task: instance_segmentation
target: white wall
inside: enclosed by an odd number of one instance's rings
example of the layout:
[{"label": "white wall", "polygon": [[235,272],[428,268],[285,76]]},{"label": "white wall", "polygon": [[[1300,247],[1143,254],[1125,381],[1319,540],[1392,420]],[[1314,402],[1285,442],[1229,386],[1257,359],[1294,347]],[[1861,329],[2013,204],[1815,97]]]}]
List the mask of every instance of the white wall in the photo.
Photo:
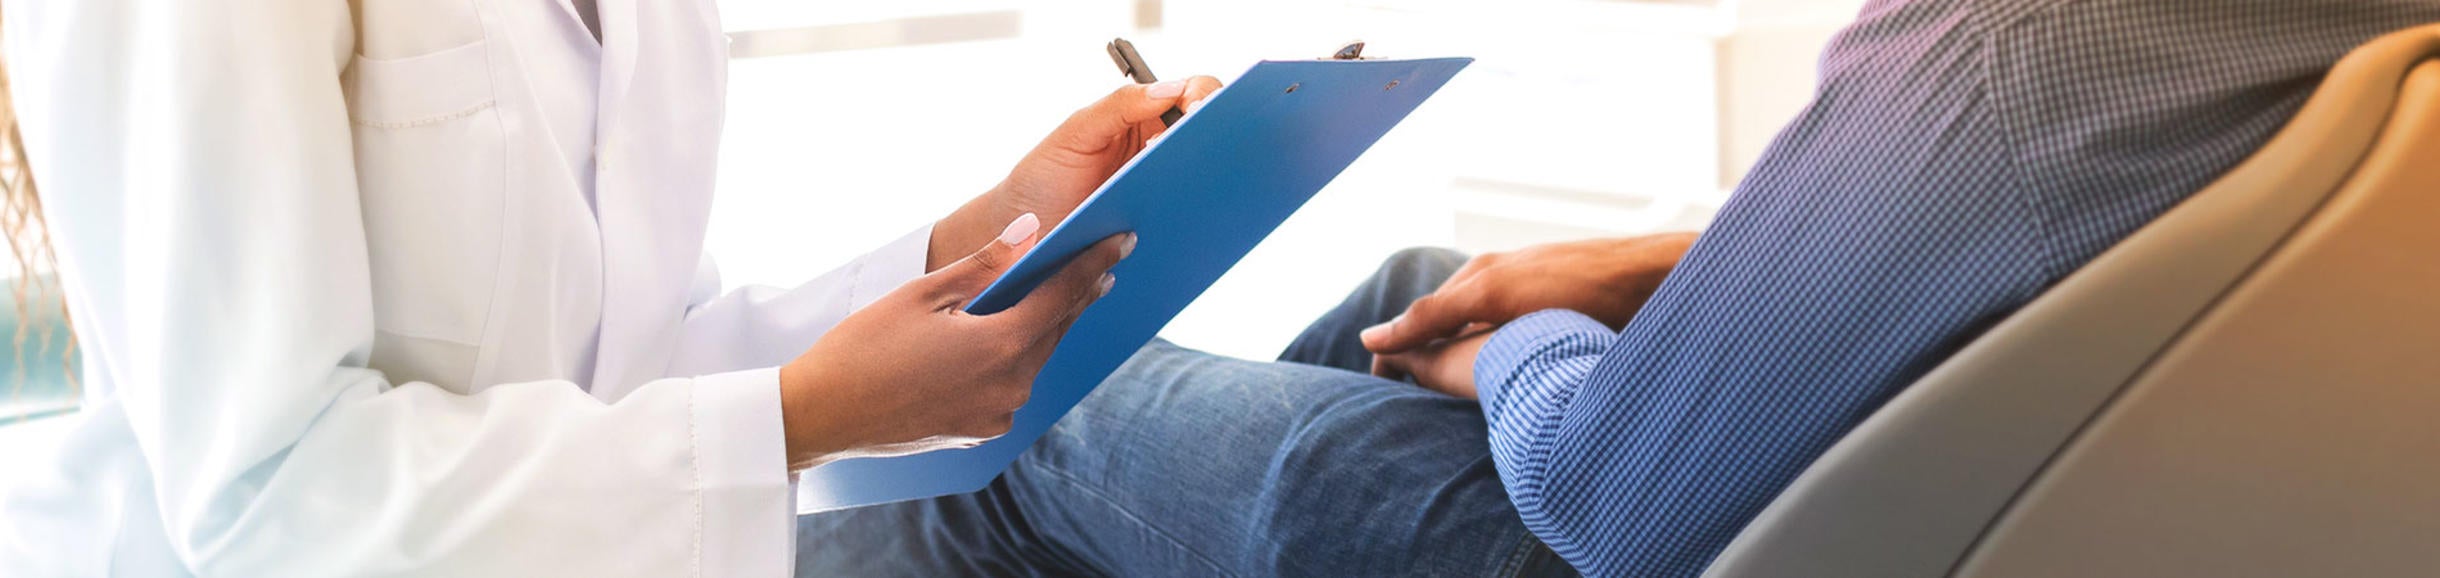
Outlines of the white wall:
[{"label": "white wall", "polygon": [[1817,55],[1831,36],[1853,19],[1866,0],[1733,0],[1726,8],[1735,16],[1735,31],[1721,40],[1719,50],[1721,159],[1719,178],[1722,187],[1734,187],[1782,126],[1809,102],[1817,79]]}]

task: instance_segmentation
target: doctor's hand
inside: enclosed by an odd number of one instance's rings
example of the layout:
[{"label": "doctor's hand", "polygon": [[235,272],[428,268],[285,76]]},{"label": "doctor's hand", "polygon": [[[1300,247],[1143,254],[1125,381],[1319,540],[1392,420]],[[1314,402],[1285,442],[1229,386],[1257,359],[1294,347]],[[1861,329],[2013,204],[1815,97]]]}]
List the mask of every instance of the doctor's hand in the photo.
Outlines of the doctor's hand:
[{"label": "doctor's hand", "polygon": [[1685,255],[1697,237],[1695,233],[1672,233],[1620,239],[1598,239],[1536,246],[1509,253],[1484,254],[1469,261],[1436,291],[1417,300],[1399,317],[1361,332],[1362,345],[1379,356],[1404,353],[1467,334],[1481,326],[1496,326],[1537,311],[1563,309],[1580,312],[1616,330],[1624,327]]},{"label": "doctor's hand", "polygon": [[996,314],[975,316],[962,309],[1033,244],[1043,224],[1032,214],[1019,217],[965,258],[906,284],[845,319],[780,372],[787,451],[792,469],[801,469],[844,458],[896,456],[946,448],[969,447],[1005,434],[1013,425],[1013,413],[1027,402],[1035,377],[1070,325],[1087,306],[1111,289],[1114,279],[1106,273],[1134,247],[1133,234],[1115,236],[1094,245],[1014,306]]},{"label": "doctor's hand", "polygon": [[964,252],[992,236],[999,226],[1022,214],[1039,214],[1046,228],[1059,223],[1096,189],[1168,127],[1158,117],[1173,106],[1190,109],[1221,88],[1219,80],[1204,75],[1185,79],[1125,86],[1073,114],[1033,149],[1000,184],[936,224],[931,238],[928,269],[937,269],[964,256]]}]

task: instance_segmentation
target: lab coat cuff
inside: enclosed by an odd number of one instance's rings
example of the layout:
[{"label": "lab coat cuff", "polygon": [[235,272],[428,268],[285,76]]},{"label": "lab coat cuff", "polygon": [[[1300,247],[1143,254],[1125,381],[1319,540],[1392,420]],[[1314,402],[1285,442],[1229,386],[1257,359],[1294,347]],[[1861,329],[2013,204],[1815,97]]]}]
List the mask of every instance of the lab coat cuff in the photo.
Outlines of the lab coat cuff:
[{"label": "lab coat cuff", "polygon": [[699,496],[700,562],[709,575],[786,575],[793,566],[794,507],[787,462],[777,367],[702,376],[695,379],[691,409]]},{"label": "lab coat cuff", "polygon": [[850,295],[850,310],[859,310],[886,295],[900,286],[925,274],[933,227],[926,225],[866,255],[861,261],[855,274]]}]

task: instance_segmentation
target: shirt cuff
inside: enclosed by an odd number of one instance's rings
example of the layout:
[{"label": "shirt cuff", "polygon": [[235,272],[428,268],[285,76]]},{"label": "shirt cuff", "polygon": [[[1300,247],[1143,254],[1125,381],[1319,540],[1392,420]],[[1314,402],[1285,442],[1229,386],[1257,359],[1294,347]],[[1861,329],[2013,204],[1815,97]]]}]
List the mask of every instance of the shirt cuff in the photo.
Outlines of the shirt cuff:
[{"label": "shirt cuff", "polygon": [[849,311],[859,310],[906,283],[924,275],[929,257],[929,245],[934,226],[927,224],[909,234],[887,244],[861,258],[851,283]]},{"label": "shirt cuff", "polygon": [[691,412],[701,526],[698,530],[701,567],[726,575],[787,575],[794,564],[794,511],[785,446],[785,431],[780,409],[779,369],[775,367],[697,377],[693,382]]},{"label": "shirt cuff", "polygon": [[1554,309],[1534,313],[1505,324],[1488,339],[1476,359],[1475,369],[1477,392],[1489,420],[1497,424],[1504,409],[1511,407],[1516,399],[1550,395],[1558,388],[1579,380],[1604,353],[1616,334],[1600,323],[1578,312]]}]

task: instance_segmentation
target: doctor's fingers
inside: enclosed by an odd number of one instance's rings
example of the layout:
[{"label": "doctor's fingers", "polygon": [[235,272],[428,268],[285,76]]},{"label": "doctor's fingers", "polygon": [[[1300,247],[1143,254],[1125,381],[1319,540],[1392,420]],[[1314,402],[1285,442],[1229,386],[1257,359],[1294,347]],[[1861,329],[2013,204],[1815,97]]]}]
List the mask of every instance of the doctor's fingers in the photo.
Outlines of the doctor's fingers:
[{"label": "doctor's fingers", "polygon": [[1039,217],[1032,213],[1025,213],[1008,224],[1001,233],[970,255],[925,277],[930,283],[925,294],[939,307],[960,307],[984,290],[1008,268],[1014,264],[1035,242],[1042,225]]},{"label": "doctor's fingers", "polygon": [[[1206,79],[1210,77],[1197,77],[1189,79],[1185,93],[1178,101],[1177,107],[1187,113],[1191,113],[1198,109],[1206,100],[1220,89],[1220,83],[1216,80],[1206,83],[1194,82],[1199,79]],[[1134,145],[1147,146],[1156,141],[1167,132],[1170,126],[1157,115],[1149,119],[1138,121],[1135,125],[1137,129],[1134,135],[1141,140],[1127,144]]]},{"label": "doctor's fingers", "polygon": [[1088,306],[1108,291],[1114,279],[1107,272],[1131,252],[1135,243],[1135,234],[1127,233],[1106,238],[1079,254],[1060,271],[1035,289],[1016,305],[993,317],[1007,330],[1014,332],[1013,339],[1023,339],[1028,343],[1038,343],[1041,337],[1060,333]]},{"label": "doctor's fingers", "polygon": [[1064,316],[1052,327],[1038,335],[1025,352],[1018,357],[1018,362],[1029,374],[1038,373],[1056,351],[1058,346],[1072,327],[1081,316],[1081,312],[1113,288],[1109,283],[1114,283],[1115,277],[1105,274],[1102,281],[1105,285],[1098,288],[1094,297],[1079,300],[1074,314]]},{"label": "doctor's fingers", "polygon": [[[1184,93],[1177,104],[1183,112],[1191,113],[1195,111],[1222,88],[1222,84],[1216,79],[1208,76],[1196,76],[1188,79],[1188,84]],[[1162,125],[1158,128],[1167,129],[1166,125]]]},{"label": "doctor's fingers", "polygon": [[1161,115],[1173,107],[1180,107],[1216,92],[1222,86],[1218,79],[1208,76],[1195,76],[1184,79],[1123,86],[1097,102],[1074,113],[1057,133],[1077,140],[1069,144],[1084,150],[1095,148],[1148,122],[1158,127]]}]

